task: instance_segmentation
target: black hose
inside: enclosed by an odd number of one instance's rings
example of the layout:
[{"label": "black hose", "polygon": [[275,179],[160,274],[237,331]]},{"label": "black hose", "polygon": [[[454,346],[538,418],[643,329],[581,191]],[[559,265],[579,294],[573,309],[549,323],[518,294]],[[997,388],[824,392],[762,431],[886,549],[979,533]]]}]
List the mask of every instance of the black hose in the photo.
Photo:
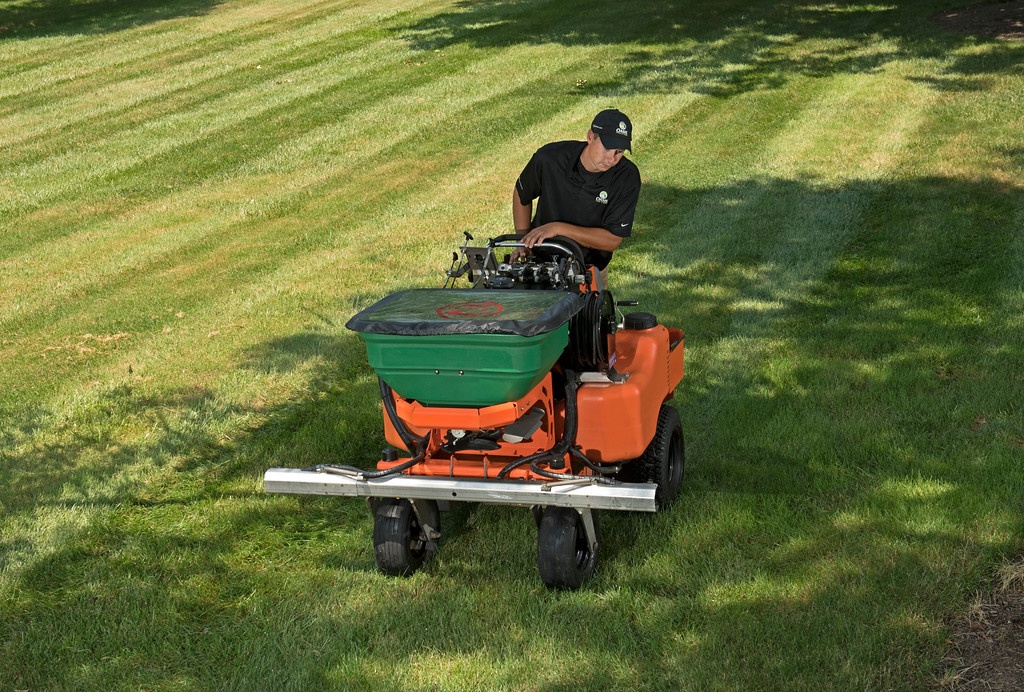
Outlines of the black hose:
[{"label": "black hose", "polygon": [[533,463],[544,460],[554,460],[562,456],[556,454],[554,448],[549,450],[531,455],[515,461],[503,467],[496,477],[500,480],[504,478],[510,472],[526,464],[531,464],[531,469]]},{"label": "black hose", "polygon": [[375,471],[370,471],[347,465],[335,464],[322,464],[302,470],[331,473],[345,472],[341,475],[349,473],[359,473],[363,479],[373,479],[395,474],[403,471],[423,461],[425,455],[430,432],[418,439],[408,432],[398,415],[390,386],[383,379],[378,377],[380,391],[384,408],[396,431],[409,451],[416,450],[412,458],[398,465],[386,469]]},{"label": "black hose", "polygon": [[570,348],[573,367],[586,371],[598,371],[607,368],[606,346],[604,340],[602,313],[605,300],[605,293],[591,292],[583,295],[583,307],[573,316],[570,328],[571,333]]},{"label": "black hose", "polygon": [[429,433],[419,440],[416,454],[408,460],[395,466],[382,470],[370,471],[347,465],[337,464],[322,464],[303,470],[327,473],[333,473],[341,475],[348,475],[352,473],[357,473],[364,479],[375,479],[399,473],[422,462],[425,457]]},{"label": "black hose", "polygon": [[332,473],[340,475],[348,475],[352,473],[358,474],[364,479],[375,479],[398,473],[407,469],[421,462],[424,459],[425,443],[424,448],[415,456],[399,465],[382,470],[374,471],[370,471],[347,465],[335,464],[322,464],[305,470],[326,473]]},{"label": "black hose", "polygon": [[[579,384],[576,379],[575,372],[566,370],[566,424],[562,438],[552,451],[558,451],[558,457],[562,457],[566,452],[583,461],[587,467],[595,471],[602,471],[586,457],[575,443],[576,435],[578,431],[578,417],[577,392]],[[549,471],[539,468],[538,463],[542,459],[535,459],[530,462],[530,468],[532,472],[538,475],[555,480],[593,480],[599,483],[609,483],[612,481],[596,476],[583,476]]]},{"label": "black hose", "polygon": [[617,481],[599,476],[588,475],[588,476],[555,472],[542,469],[532,462],[531,467],[531,471],[536,474],[546,478],[559,481],[576,480],[587,480],[602,485],[615,485],[619,482]]},{"label": "black hose", "polygon": [[579,446],[575,444],[569,451],[572,455],[582,462],[586,467],[597,473],[604,475],[611,475],[619,473],[622,468],[622,464],[618,464],[607,466],[601,466],[596,464],[583,454]]},{"label": "black hose", "polygon": [[578,425],[577,419],[576,392],[578,385],[575,372],[567,369],[564,373],[566,384],[566,425],[561,439],[549,450],[537,453],[515,461],[505,466],[498,474],[497,478],[502,479],[511,471],[526,464],[531,464],[532,469],[535,462],[549,459],[553,460],[564,456],[574,442]]},{"label": "black hose", "polygon": [[538,475],[556,480],[578,480],[583,479],[606,483],[612,482],[596,476],[583,476],[547,471],[539,468],[538,464],[543,461],[553,461],[564,457],[565,453],[571,453],[576,457],[582,459],[587,466],[596,472],[605,472],[585,457],[575,444],[575,440],[578,429],[578,410],[576,396],[579,384],[574,371],[565,369],[564,374],[566,380],[565,417],[565,426],[562,437],[550,450],[537,453],[515,461],[505,466],[498,474],[497,478],[502,479],[513,470],[529,463],[532,472]]},{"label": "black hose", "polygon": [[392,394],[392,389],[382,378],[378,377],[379,388],[381,395],[384,408],[393,426],[403,442],[407,450],[411,453],[418,447],[418,442],[414,436],[408,431],[398,415],[394,400]]}]

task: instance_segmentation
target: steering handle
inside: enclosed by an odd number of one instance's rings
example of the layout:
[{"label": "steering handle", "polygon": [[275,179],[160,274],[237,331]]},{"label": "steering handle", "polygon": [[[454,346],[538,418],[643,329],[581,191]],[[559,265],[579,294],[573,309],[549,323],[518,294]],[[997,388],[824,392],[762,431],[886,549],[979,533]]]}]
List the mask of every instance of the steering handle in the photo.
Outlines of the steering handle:
[{"label": "steering handle", "polygon": [[[574,258],[578,261],[581,268],[586,267],[583,248],[575,241],[565,236],[553,236],[553,237],[534,246],[533,250],[558,250],[567,255]],[[521,241],[523,234],[505,234],[491,239],[492,246],[509,247],[525,247]]]}]

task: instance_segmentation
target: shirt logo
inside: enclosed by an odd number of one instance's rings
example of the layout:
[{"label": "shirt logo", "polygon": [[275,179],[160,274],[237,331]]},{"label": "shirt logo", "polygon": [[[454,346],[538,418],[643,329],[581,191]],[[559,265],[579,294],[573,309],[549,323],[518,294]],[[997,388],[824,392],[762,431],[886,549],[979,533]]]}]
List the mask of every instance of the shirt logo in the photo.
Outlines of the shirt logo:
[{"label": "shirt logo", "polygon": [[608,193],[602,190],[599,194],[595,199],[596,203],[607,205],[609,200],[608,199]]}]

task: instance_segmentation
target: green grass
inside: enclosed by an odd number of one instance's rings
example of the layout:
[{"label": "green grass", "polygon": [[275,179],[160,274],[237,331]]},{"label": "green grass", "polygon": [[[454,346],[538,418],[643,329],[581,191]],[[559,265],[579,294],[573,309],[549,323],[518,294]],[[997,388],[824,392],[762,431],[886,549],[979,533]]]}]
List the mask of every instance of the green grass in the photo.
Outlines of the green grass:
[{"label": "green grass", "polygon": [[[629,5],[534,0],[500,3],[400,0],[163,1],[0,0],[0,687],[7,688],[794,688],[919,688],[940,679],[946,627],[1021,549],[1024,441],[1024,147],[1024,45],[942,33],[927,18],[953,2],[642,2]],[[605,515],[599,574],[579,593],[548,593],[536,578],[533,518],[524,509],[458,506],[443,518],[442,548],[429,568],[409,579],[387,579],[374,570],[371,515],[360,501],[264,495],[263,470],[336,459],[368,465],[384,445],[375,380],[360,342],[342,326],[351,314],[385,294],[411,286],[437,286],[463,230],[492,236],[509,230],[511,184],[535,146],[552,139],[582,137],[594,112],[608,105],[625,109],[636,125],[634,158],[645,177],[635,234],[617,254],[610,279],[615,293],[687,331],[687,375],[675,396],[687,433],[688,477],[679,505],[659,516]]]}]

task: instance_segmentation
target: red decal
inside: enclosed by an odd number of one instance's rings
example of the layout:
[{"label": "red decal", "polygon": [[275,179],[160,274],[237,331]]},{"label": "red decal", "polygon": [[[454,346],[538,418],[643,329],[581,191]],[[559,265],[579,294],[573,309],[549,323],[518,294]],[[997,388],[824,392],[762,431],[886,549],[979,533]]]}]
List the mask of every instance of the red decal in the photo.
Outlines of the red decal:
[{"label": "red decal", "polygon": [[448,304],[437,309],[436,314],[443,319],[479,319],[496,316],[503,311],[503,305],[492,301],[479,301],[477,302],[464,302]]}]

